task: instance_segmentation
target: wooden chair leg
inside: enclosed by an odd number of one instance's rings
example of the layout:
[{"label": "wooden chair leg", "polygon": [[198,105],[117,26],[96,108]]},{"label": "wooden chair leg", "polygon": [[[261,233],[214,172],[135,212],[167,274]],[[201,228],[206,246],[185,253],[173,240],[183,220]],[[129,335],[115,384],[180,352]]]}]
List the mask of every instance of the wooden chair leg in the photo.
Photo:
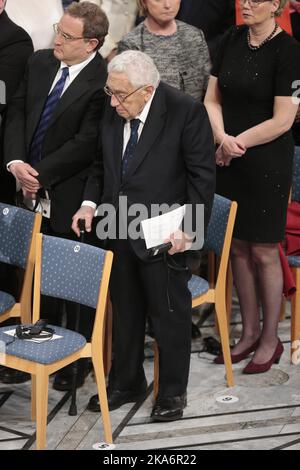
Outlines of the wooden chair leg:
[{"label": "wooden chair leg", "polygon": [[37,367],[36,382],[36,450],[43,450],[46,446],[46,433],[47,421],[48,399],[48,386],[49,378],[45,370],[44,366],[41,365]]},{"label": "wooden chair leg", "polygon": [[95,375],[96,380],[102,418],[104,434],[104,439],[106,443],[113,443],[109,411],[107,397],[104,367],[102,359],[99,355],[98,351],[92,355],[92,359]]},{"label": "wooden chair leg", "polygon": [[223,301],[216,298],[215,306],[219,329],[223,355],[224,359],[226,374],[227,386],[230,387],[234,386],[234,382],[232,366],[230,351],[229,336],[229,331],[228,327],[226,309],[226,305],[225,300]]},{"label": "wooden chair leg", "polygon": [[228,264],[226,280],[226,309],[227,317],[228,327],[230,327],[231,318],[232,306],[233,285],[233,278],[231,266],[230,261]]},{"label": "wooden chair leg", "polygon": [[286,300],[283,296],[282,298],[281,306],[280,315],[279,321],[281,322],[285,320],[286,316]]},{"label": "wooden chair leg", "polygon": [[36,421],[36,379],[35,375],[31,374],[31,417],[32,421]]},{"label": "wooden chair leg", "polygon": [[153,392],[154,402],[156,399],[158,394],[159,382],[159,352],[157,343],[155,340],[154,345],[154,379]]},{"label": "wooden chair leg", "polygon": [[104,346],[103,357],[105,376],[108,376],[111,368],[112,360],[112,337],[113,319],[113,315],[112,304],[110,298],[108,298],[107,303],[105,320],[104,337]]},{"label": "wooden chair leg", "polygon": [[300,328],[300,269],[294,268],[293,271],[296,287],[296,292],[292,298],[291,313],[291,359],[292,363],[296,365],[299,364],[300,356],[299,351],[300,353],[300,342],[299,338]]},{"label": "wooden chair leg", "polygon": [[210,251],[208,254],[208,281],[211,289],[215,287],[216,277],[216,256],[214,252]]},{"label": "wooden chair leg", "polygon": [[[216,305],[215,304],[214,327],[215,332],[219,337],[220,335],[220,331],[219,326],[216,309]],[[220,261],[220,257],[216,257],[217,256],[213,253],[215,257],[215,264],[216,268],[215,267],[217,274],[219,271]],[[215,282],[214,285],[212,287],[214,290],[215,286]]]}]

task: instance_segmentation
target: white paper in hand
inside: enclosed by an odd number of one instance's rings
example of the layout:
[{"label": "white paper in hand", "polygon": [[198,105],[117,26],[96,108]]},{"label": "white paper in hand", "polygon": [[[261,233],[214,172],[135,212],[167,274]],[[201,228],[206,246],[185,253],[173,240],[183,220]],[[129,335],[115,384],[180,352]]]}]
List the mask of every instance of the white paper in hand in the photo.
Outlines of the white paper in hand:
[{"label": "white paper in hand", "polygon": [[150,218],[145,220],[141,222],[147,249],[158,246],[164,242],[169,239],[170,235],[180,228],[183,219],[186,211],[186,206],[184,205],[180,207],[162,215]]}]

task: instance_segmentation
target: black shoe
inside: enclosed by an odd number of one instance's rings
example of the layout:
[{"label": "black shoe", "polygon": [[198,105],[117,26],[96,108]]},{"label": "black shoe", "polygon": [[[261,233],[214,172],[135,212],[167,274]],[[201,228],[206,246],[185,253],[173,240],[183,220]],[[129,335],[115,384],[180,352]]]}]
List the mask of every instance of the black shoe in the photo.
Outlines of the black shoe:
[{"label": "black shoe", "polygon": [[152,410],[151,417],[153,421],[158,421],[162,422],[173,421],[180,419],[183,415],[183,410],[187,404],[187,396],[185,392],[183,395],[173,397],[169,397],[157,398],[155,405]]},{"label": "black shoe", "polygon": [[[107,392],[108,404],[109,410],[114,410],[122,406],[123,404],[135,402],[146,399],[147,393],[147,385],[146,380],[138,387],[134,390],[123,391],[115,389],[111,389],[107,388]],[[100,412],[100,404],[99,399],[97,394],[92,396],[88,404],[88,410],[95,412]]]},{"label": "black shoe", "polygon": [[[57,372],[53,384],[53,389],[60,391],[67,391],[72,390],[73,376],[74,371],[72,363]],[[76,382],[77,388],[82,387],[85,381],[85,379],[89,373],[91,369],[90,364],[89,366],[88,361],[84,360],[79,360],[77,372],[77,378]]]},{"label": "black shoe", "polygon": [[0,382],[7,384],[15,384],[24,383],[30,380],[31,379],[31,375],[27,373],[13,369],[5,367],[2,367],[0,373]]}]

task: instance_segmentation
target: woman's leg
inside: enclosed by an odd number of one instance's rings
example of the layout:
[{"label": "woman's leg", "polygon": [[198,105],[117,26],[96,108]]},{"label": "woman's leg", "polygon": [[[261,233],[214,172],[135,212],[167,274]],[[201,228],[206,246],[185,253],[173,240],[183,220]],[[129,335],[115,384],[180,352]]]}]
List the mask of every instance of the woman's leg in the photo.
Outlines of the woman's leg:
[{"label": "woman's leg", "polygon": [[278,342],[277,332],[279,319],[283,288],[283,277],[278,248],[277,244],[251,244],[251,249],[252,259],[256,266],[257,271],[260,297],[263,311],[263,328],[259,346],[253,357],[253,361],[258,364],[264,363],[272,357]]},{"label": "woman's leg", "polygon": [[233,239],[231,250],[231,263],[234,281],[239,300],[243,327],[242,337],[238,343],[232,350],[232,354],[239,354],[252,345],[260,336],[260,329],[259,314],[256,281],[256,271],[252,261],[251,252],[251,243],[237,239]]}]

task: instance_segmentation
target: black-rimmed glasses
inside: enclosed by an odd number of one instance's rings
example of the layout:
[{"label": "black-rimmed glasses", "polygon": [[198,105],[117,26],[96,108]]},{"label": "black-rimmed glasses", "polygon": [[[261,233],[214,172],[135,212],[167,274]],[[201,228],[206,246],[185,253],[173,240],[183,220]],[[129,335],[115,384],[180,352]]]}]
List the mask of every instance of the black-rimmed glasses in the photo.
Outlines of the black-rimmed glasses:
[{"label": "black-rimmed glasses", "polygon": [[115,96],[115,97],[120,103],[124,103],[127,99],[139,90],[140,90],[146,86],[144,85],[139,87],[130,93],[126,95],[122,94],[117,94],[106,85],[105,87],[104,85],[104,91],[109,97]]}]

